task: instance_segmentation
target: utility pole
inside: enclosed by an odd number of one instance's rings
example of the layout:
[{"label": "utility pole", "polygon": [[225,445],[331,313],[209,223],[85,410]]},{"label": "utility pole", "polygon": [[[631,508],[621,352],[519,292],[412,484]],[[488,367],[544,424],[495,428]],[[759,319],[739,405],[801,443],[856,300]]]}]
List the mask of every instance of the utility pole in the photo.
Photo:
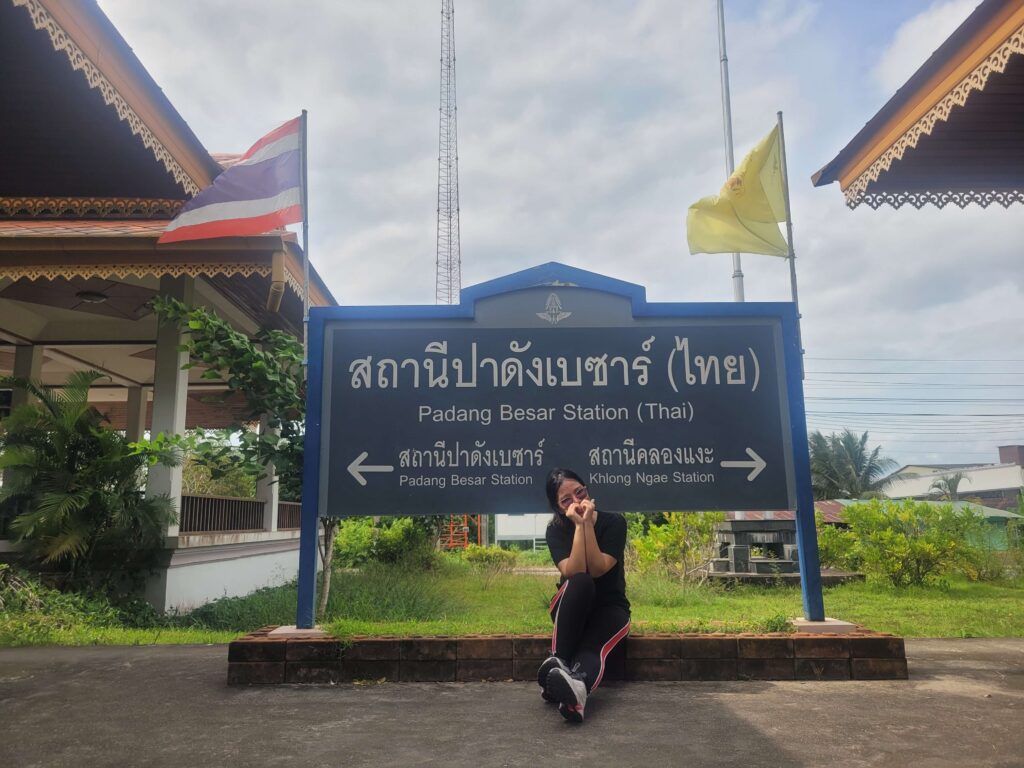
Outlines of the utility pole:
[{"label": "utility pole", "polygon": [[[734,171],[734,159],[728,63],[726,47],[724,0],[717,0],[719,34],[720,72],[727,179]],[[745,301],[743,275],[741,264],[741,258],[739,253],[732,253],[734,301],[741,302]]]}]

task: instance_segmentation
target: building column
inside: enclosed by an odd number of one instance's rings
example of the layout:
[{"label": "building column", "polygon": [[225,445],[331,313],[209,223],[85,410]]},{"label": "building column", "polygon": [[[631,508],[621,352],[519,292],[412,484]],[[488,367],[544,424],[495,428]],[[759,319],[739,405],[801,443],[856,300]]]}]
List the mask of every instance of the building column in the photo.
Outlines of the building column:
[{"label": "building column", "polygon": [[128,387],[126,429],[126,437],[131,442],[138,442],[143,438],[146,428],[148,405],[147,391],[142,387]]},{"label": "building column", "polygon": [[[263,525],[264,530],[274,532],[278,530],[278,512],[280,495],[279,490],[280,486],[276,472],[276,468],[273,462],[268,462],[264,467],[264,476],[256,482],[256,497],[264,502]],[[261,433],[270,431],[264,419],[260,424]],[[277,430],[271,431],[276,434]]]},{"label": "building column", "polygon": [[[15,357],[13,369],[14,377],[38,382],[40,378],[43,359],[43,345],[16,345],[15,350]],[[12,410],[28,403],[31,397],[26,390],[14,387],[11,398],[11,406]]]},{"label": "building column", "polygon": [[[151,435],[162,433],[178,435],[184,434],[188,383],[188,371],[181,368],[188,360],[188,353],[178,349],[184,342],[184,335],[174,322],[160,322],[158,326],[153,386],[153,399]],[[176,510],[181,510],[182,466],[170,467],[158,464],[149,468],[146,492],[148,496],[166,495],[170,498]],[[160,295],[175,298],[187,304],[192,304],[194,283],[192,278],[162,276],[160,282]],[[179,530],[179,525],[169,525],[166,536],[177,537]]]}]

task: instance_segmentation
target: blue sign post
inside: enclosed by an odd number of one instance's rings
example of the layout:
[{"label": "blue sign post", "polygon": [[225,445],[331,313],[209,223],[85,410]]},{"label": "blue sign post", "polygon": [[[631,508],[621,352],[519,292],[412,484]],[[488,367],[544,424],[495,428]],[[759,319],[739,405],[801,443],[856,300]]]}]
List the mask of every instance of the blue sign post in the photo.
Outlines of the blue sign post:
[{"label": "blue sign post", "polygon": [[535,512],[545,508],[543,481],[551,466],[570,467],[583,475],[602,509],[619,511],[795,509],[805,616],[812,621],[824,619],[810,477],[796,315],[792,303],[708,304],[648,303],[641,287],[552,262],[464,290],[457,306],[353,307],[314,309],[310,317],[309,370],[300,561],[298,627],[313,626],[318,517]]}]

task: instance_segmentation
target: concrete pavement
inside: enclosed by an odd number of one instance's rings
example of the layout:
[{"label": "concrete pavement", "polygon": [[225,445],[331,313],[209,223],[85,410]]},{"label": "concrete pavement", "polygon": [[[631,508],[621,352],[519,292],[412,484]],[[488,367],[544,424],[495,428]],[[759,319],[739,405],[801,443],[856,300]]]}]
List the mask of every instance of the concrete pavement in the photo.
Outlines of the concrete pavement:
[{"label": "concrete pavement", "polygon": [[590,699],[584,726],[574,728],[540,700],[535,683],[450,683],[229,688],[225,685],[227,652],[225,646],[0,649],[0,767],[23,768],[38,766],[347,766],[598,766],[921,766],[1024,767],[1024,639],[907,641],[910,681],[631,683],[604,686]]}]

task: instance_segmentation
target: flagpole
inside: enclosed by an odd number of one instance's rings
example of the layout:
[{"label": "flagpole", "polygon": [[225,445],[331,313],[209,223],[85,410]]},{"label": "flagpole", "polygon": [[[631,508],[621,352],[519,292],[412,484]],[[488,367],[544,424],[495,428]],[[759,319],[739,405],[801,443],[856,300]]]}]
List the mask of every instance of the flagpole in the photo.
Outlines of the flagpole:
[{"label": "flagpole", "polygon": [[790,270],[791,293],[797,320],[797,339],[800,350],[801,377],[804,378],[803,354],[801,326],[801,316],[799,307],[797,281],[795,266],[795,252],[793,244],[793,229],[792,222],[784,132],[783,115],[782,111],[777,111],[777,119],[779,134],[780,158],[783,181],[783,185],[786,221],[788,254],[787,254]]},{"label": "flagpole", "polygon": [[308,334],[310,303],[309,298],[309,239],[308,184],[307,143],[307,110],[303,109],[301,113],[301,198],[303,217],[303,359],[302,363],[304,378],[308,378]]},{"label": "flagpole", "polygon": [[[726,51],[724,0],[717,0],[719,31],[720,69],[723,117],[727,178],[734,173],[734,158],[728,66],[728,59]],[[732,276],[733,282],[734,302],[744,302],[744,285],[740,253],[733,253],[732,258],[734,271]]]}]

